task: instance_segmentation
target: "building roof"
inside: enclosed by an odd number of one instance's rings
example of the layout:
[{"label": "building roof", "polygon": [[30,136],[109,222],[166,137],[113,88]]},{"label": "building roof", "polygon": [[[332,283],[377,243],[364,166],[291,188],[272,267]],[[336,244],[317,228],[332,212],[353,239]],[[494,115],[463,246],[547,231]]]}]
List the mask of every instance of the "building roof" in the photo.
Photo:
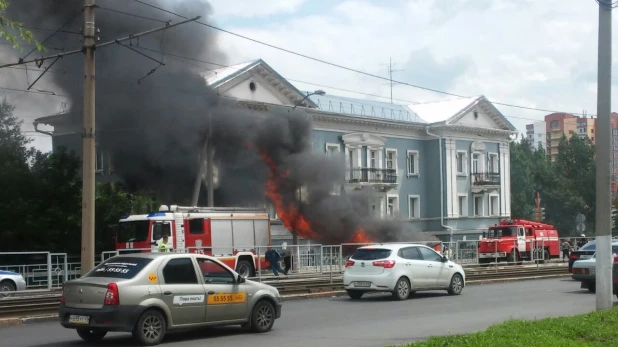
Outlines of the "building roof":
[{"label": "building roof", "polygon": [[[269,82],[276,84],[281,88],[286,89],[293,94],[297,94],[297,99],[301,100],[306,96],[292,84],[261,59],[259,59],[250,61],[213,70],[210,70],[202,74],[202,75],[206,81],[207,85],[215,89],[219,88],[238,77],[258,68],[262,75],[268,75],[272,76]],[[303,104],[308,107],[317,108],[317,105],[308,98],[303,100]]]},{"label": "building roof", "polygon": [[320,111],[364,117],[379,118],[389,120],[419,123],[427,123],[419,117],[406,105],[396,104],[371,100],[349,98],[328,94],[322,96],[318,95],[313,95],[309,97],[317,106]]},{"label": "building roof", "polygon": [[463,117],[472,109],[477,106],[483,108],[491,117],[495,121],[502,124],[504,128],[513,131],[517,130],[500,111],[496,109],[494,105],[482,95],[471,97],[462,97],[451,99],[428,102],[409,105],[409,108],[419,117],[427,123],[432,124],[444,124],[446,125],[453,124]]}]

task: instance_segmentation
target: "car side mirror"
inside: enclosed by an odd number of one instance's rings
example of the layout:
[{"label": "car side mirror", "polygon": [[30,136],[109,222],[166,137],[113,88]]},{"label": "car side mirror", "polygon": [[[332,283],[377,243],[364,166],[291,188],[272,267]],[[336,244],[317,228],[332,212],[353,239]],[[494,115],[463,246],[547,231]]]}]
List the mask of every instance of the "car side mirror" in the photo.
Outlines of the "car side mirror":
[{"label": "car side mirror", "polygon": [[448,257],[446,256],[442,256],[442,262],[448,262]]},{"label": "car side mirror", "polygon": [[241,284],[246,282],[246,279],[240,275],[238,275],[238,278],[237,283]]}]

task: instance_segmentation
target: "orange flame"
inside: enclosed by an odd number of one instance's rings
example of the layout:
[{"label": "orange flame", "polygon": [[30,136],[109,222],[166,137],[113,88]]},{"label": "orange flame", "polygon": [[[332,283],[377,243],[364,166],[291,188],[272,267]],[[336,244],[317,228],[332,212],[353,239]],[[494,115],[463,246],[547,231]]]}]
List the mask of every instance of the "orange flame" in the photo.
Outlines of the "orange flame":
[{"label": "orange flame", "polygon": [[[316,239],[320,236],[314,229],[315,226],[303,215],[299,212],[297,207],[293,202],[286,205],[283,196],[279,191],[278,184],[281,180],[290,176],[290,169],[279,173],[277,165],[263,150],[260,150],[260,157],[266,163],[270,170],[266,186],[266,195],[273,203],[279,217],[287,229],[306,239]],[[371,243],[371,239],[364,229],[359,227],[347,242],[354,243]],[[253,144],[248,144],[247,148],[253,148]]]}]

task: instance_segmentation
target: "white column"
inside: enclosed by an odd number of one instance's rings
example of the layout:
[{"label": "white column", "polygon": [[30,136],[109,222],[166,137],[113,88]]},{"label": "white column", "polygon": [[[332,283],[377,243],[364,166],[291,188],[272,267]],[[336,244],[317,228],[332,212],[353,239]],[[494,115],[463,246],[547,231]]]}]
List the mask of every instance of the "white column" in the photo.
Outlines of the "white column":
[{"label": "white column", "polygon": [[453,206],[453,190],[456,189],[456,180],[454,183],[453,176],[453,149],[454,145],[452,139],[445,139],[445,153],[444,157],[445,165],[445,171],[446,175],[443,183],[446,193],[446,204],[447,212],[446,210],[447,217],[453,217],[455,212]]},{"label": "white column", "polygon": [[510,194],[511,189],[510,166],[510,151],[509,144],[505,142],[505,157],[504,161],[505,165],[505,188],[504,192],[505,200],[505,207],[506,205],[505,211],[506,215],[511,216],[511,192]]},{"label": "white column", "polygon": [[508,173],[506,170],[506,150],[505,144],[501,142],[499,145],[499,161],[500,161],[499,165],[500,179],[500,216],[507,216],[506,209],[506,177]]},{"label": "white column", "polygon": [[361,168],[362,166],[362,159],[361,161],[362,155],[362,146],[359,146],[355,149],[356,153],[356,166],[357,168]]},{"label": "white column", "polygon": [[378,168],[381,169],[386,165],[383,164],[384,156],[384,149],[383,147],[379,147],[378,150],[377,161],[378,159]]}]

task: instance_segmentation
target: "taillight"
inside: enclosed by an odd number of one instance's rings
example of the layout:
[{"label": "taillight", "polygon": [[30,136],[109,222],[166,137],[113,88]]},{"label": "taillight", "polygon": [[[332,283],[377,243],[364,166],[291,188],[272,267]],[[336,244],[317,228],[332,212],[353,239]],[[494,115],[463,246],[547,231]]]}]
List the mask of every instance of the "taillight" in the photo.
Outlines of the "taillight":
[{"label": "taillight", "polygon": [[107,292],[105,296],[105,299],[104,304],[107,305],[119,305],[119,297],[118,288],[116,283],[109,283],[108,285]]},{"label": "taillight", "polygon": [[372,262],[373,266],[388,268],[393,268],[395,264],[395,261],[393,260],[379,260],[381,261],[376,261]]},{"label": "taillight", "polygon": [[64,304],[65,303],[64,290],[64,284],[62,284],[62,296],[61,294],[60,302]]},{"label": "taillight", "polygon": [[618,254],[613,254],[613,261],[614,263],[618,263]]},{"label": "taillight", "polygon": [[568,257],[571,259],[577,259],[580,257],[576,254],[572,254]]},{"label": "taillight", "polygon": [[352,266],[356,263],[354,261],[348,260],[347,260],[345,264],[346,269],[347,268]]}]

